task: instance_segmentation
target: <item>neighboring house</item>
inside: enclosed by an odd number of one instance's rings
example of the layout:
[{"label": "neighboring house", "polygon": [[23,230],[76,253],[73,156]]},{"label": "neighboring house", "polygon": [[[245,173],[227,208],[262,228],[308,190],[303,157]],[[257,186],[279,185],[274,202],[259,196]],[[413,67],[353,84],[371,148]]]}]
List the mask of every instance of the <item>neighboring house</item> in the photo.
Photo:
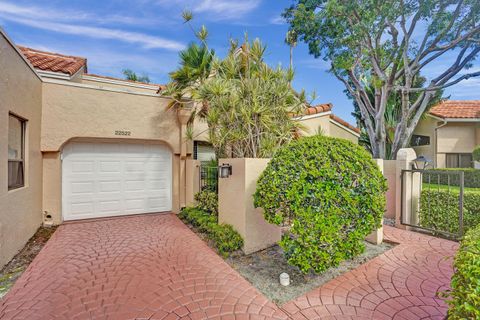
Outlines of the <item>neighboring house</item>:
[{"label": "neighboring house", "polygon": [[[303,128],[299,135],[306,136],[311,136],[317,134],[324,134],[322,135],[346,139],[355,143],[357,143],[360,135],[360,130],[332,113],[333,104],[328,103],[326,104],[321,104],[307,108],[304,115],[295,117],[295,118],[303,127]],[[194,158],[204,162],[215,159],[215,154],[213,149],[208,142],[207,126],[206,123],[200,120],[196,120],[194,126]]]},{"label": "neighboring house", "polygon": [[[188,185],[187,160],[196,157],[206,161],[212,154],[206,141],[205,124],[195,123],[195,130],[202,132],[193,143],[187,139],[188,132],[187,125],[191,112],[189,108],[178,110],[168,108],[169,98],[161,96],[162,85],[149,84],[88,74],[87,59],[15,46],[0,27],[0,147],[0,181],[3,185],[0,190],[0,267],[10,260],[34,233],[43,220],[57,225],[61,221],[167,211],[177,212],[187,203]],[[355,141],[358,136],[354,128],[331,115],[330,106],[321,112],[311,113],[300,119],[315,129],[321,125],[324,134],[345,137]]]},{"label": "neighboring house", "polygon": [[420,122],[415,131],[411,141],[411,145],[419,155],[423,155],[432,160],[434,168],[454,168],[473,167],[473,163],[472,154],[475,146],[480,145],[480,100],[447,100],[431,108],[424,118]]}]

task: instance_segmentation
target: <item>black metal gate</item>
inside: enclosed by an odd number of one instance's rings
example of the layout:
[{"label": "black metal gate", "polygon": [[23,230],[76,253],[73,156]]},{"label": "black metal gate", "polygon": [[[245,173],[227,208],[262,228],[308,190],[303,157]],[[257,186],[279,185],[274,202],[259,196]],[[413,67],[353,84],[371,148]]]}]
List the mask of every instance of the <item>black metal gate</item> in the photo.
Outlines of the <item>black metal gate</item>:
[{"label": "black metal gate", "polygon": [[206,190],[218,193],[218,167],[208,166],[204,165],[200,165],[200,190],[202,191]]},{"label": "black metal gate", "polygon": [[444,170],[402,170],[401,177],[401,224],[412,227],[420,231],[426,231],[433,234],[455,239],[459,239],[463,236],[465,229],[464,185],[465,175],[464,171]]}]

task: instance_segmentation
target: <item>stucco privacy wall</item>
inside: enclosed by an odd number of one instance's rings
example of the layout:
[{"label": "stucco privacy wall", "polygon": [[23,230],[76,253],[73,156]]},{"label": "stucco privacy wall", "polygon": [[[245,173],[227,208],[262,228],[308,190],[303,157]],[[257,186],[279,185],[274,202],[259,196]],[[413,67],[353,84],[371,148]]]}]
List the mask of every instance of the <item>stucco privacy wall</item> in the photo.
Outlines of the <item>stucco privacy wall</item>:
[{"label": "stucco privacy wall", "polygon": [[[7,263],[24,245],[40,225],[42,220],[42,158],[40,148],[40,141],[42,102],[42,84],[40,79],[28,64],[16,50],[0,28],[0,68],[1,72],[0,81],[0,267]],[[27,120],[25,136],[25,186],[8,192],[8,168],[8,116],[10,112]]]},{"label": "stucco privacy wall", "polygon": [[[172,181],[173,185],[172,202],[173,211],[178,211],[183,204],[182,191],[185,187],[181,182],[185,158],[191,153],[191,144],[181,137],[184,133],[179,122],[179,116],[175,110],[167,108],[168,100],[156,94],[134,93],[97,87],[90,85],[47,80],[43,86],[42,145],[42,150],[45,154],[44,165],[44,210],[52,216],[55,223],[61,223],[61,152],[64,145],[72,140],[113,142],[130,141],[144,141],[162,143],[168,146],[174,155],[172,167],[173,173]],[[128,131],[130,136],[118,136],[115,131]]]}]

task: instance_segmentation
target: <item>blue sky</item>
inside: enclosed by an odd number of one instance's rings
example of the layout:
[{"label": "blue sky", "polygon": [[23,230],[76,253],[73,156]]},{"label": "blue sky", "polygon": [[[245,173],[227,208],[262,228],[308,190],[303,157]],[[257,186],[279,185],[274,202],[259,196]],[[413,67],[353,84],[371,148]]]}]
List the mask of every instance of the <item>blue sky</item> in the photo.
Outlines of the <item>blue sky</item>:
[{"label": "blue sky", "polygon": [[[267,45],[267,63],[288,66],[289,58],[289,47],[283,43],[288,26],[282,20],[280,16],[283,10],[292,3],[288,0],[140,0],[135,1],[119,0],[52,0],[48,1],[18,0],[0,0],[0,24],[16,43],[38,49],[86,57],[90,73],[120,77],[122,69],[129,68],[141,74],[148,74],[154,83],[164,83],[168,81],[168,73],[177,67],[178,52],[194,39],[191,30],[182,23],[181,15],[182,9],[189,8],[194,12],[195,18],[193,23],[197,27],[204,23],[210,31],[209,43],[221,56],[227,51],[229,37],[241,39],[246,31],[251,39],[258,37]],[[295,87],[317,95],[315,102],[319,103],[330,102],[334,104],[334,113],[353,123],[351,101],[346,98],[343,85],[327,72],[327,62],[312,57],[304,44],[299,44],[294,53],[294,63],[296,72]],[[480,79],[471,79],[445,92],[453,99],[480,99]],[[445,59],[432,66],[427,72],[433,75],[440,66],[449,62]]]}]

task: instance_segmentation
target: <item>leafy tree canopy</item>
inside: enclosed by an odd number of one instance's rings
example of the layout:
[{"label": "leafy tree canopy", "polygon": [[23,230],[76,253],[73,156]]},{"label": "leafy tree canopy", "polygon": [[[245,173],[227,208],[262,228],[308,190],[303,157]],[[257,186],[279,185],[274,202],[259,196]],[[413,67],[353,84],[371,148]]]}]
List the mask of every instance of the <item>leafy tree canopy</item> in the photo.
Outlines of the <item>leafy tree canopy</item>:
[{"label": "leafy tree canopy", "polygon": [[[358,105],[372,149],[373,155],[380,158],[387,158],[387,130],[384,117],[391,95],[400,96],[398,106],[401,116],[395,126],[394,137],[389,157],[394,158],[399,149],[407,146],[413,131],[438,90],[454,85],[465,79],[480,75],[479,71],[468,72],[480,51],[480,0],[363,0],[359,1],[341,0],[296,0],[292,6],[285,11],[284,15],[300,40],[308,44],[311,54],[331,62],[330,70],[345,86]],[[420,86],[415,80],[426,67],[431,67],[443,57],[448,65],[438,64],[437,75]],[[369,91],[373,87],[373,98]]]}]

